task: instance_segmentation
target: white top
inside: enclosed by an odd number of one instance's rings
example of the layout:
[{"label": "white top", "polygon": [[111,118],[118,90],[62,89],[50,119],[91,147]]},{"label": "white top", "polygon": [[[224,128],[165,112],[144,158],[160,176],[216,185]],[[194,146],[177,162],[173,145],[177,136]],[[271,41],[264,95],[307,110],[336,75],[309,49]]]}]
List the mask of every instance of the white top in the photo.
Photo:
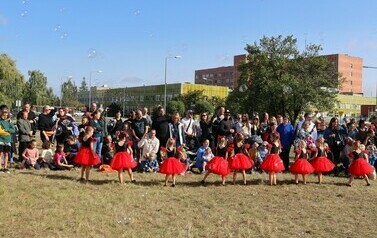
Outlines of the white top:
[{"label": "white top", "polygon": [[156,154],[156,156],[160,146],[160,142],[159,139],[155,137],[156,138],[150,139],[152,138],[145,138],[141,139],[138,143],[138,147],[141,148],[142,148],[142,152],[141,161],[145,160],[148,156],[146,155],[152,152],[153,152]]},{"label": "white top", "polygon": [[181,122],[183,126],[183,130],[186,135],[195,135],[195,126],[194,126],[196,123],[195,119],[191,118],[187,118],[185,117],[181,119]]}]

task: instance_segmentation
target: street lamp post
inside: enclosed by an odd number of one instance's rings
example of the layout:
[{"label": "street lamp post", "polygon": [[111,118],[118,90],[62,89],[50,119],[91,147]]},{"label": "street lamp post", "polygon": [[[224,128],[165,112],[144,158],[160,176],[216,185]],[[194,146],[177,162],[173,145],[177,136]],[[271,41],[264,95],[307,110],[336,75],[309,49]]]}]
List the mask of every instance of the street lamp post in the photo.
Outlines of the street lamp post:
[{"label": "street lamp post", "polygon": [[168,59],[173,58],[178,59],[182,57],[178,55],[176,56],[171,57],[167,56],[165,58],[165,77],[163,78],[165,78],[164,82],[165,80],[164,91],[164,109],[166,112],[167,96],[167,65]]},{"label": "street lamp post", "polygon": [[[377,69],[377,67],[375,66],[363,66],[363,68],[373,69]],[[375,91],[376,95],[375,94],[376,101],[376,106],[375,110],[377,114],[377,83],[376,85],[376,93]]]},{"label": "street lamp post", "polygon": [[[66,77],[61,77],[60,86],[60,101],[59,106],[61,109],[62,105],[63,91],[63,79]],[[67,79],[72,79],[72,76],[66,76]]]},{"label": "street lamp post", "polygon": [[92,92],[91,94],[92,89],[91,91],[92,83],[92,73],[101,73],[104,71],[100,70],[95,70],[97,71],[90,71],[89,84],[89,92],[88,105],[89,109],[91,105],[91,97],[92,95],[91,96]]}]

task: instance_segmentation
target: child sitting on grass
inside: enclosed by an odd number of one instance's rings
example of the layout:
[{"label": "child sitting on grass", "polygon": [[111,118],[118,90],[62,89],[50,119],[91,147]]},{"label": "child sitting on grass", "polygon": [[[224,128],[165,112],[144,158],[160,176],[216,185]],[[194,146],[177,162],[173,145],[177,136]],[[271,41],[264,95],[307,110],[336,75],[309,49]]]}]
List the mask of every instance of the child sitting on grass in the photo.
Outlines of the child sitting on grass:
[{"label": "child sitting on grass", "polygon": [[46,140],[43,144],[42,147],[41,153],[39,159],[39,161],[42,167],[48,169],[53,169],[55,168],[53,158],[53,152],[51,148],[51,142]]},{"label": "child sitting on grass", "polygon": [[69,165],[66,159],[64,151],[64,145],[62,144],[58,144],[56,148],[56,150],[54,156],[54,164],[57,169],[59,169],[63,170],[68,169],[68,170],[73,168],[73,165]]},{"label": "child sitting on grass", "polygon": [[146,155],[148,156],[142,168],[143,172],[158,172],[159,168],[159,166],[156,155],[154,152],[151,152]]},{"label": "child sitting on grass", "polygon": [[23,161],[21,165],[21,169],[25,168],[30,169],[34,169],[38,170],[40,169],[40,165],[37,160],[38,160],[39,156],[39,152],[37,148],[37,143],[34,139],[30,141],[28,148],[26,148],[22,154]]},{"label": "child sitting on grass", "polygon": [[64,148],[65,157],[68,163],[72,165],[74,163],[74,159],[79,150],[79,146],[80,147],[78,142],[74,136],[69,136],[67,139],[67,144]]}]

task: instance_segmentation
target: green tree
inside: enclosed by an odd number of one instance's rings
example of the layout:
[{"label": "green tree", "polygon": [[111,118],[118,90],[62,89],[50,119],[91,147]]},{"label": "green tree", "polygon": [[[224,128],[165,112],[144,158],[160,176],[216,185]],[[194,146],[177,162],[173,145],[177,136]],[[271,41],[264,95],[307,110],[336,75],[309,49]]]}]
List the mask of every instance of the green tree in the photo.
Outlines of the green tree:
[{"label": "green tree", "polygon": [[81,80],[81,85],[79,89],[77,90],[80,92],[88,92],[89,90],[84,76],[82,82]]},{"label": "green tree", "polygon": [[181,116],[184,115],[185,111],[185,106],[184,102],[175,100],[173,100],[168,102],[166,108],[166,112],[168,115],[172,115],[175,112],[179,112]]},{"label": "green tree", "polygon": [[281,35],[277,37],[263,37],[258,43],[256,42],[252,45],[247,45],[245,49],[248,53],[246,62],[240,65],[241,76],[239,81],[239,85],[229,96],[227,100],[227,106],[233,109],[231,111],[246,112],[250,114],[257,112],[268,112],[273,115],[282,114],[288,114],[291,118],[295,118],[303,111],[315,109],[324,111],[332,109],[337,101],[336,98],[337,90],[343,81],[338,74],[335,68],[326,57],[320,56],[321,46],[313,44],[309,44],[301,53],[297,46],[297,40],[292,36],[288,36],[284,38]]},{"label": "green tree", "polygon": [[200,102],[196,102],[195,106],[194,111],[196,114],[200,114],[206,112],[210,114],[211,116],[214,112],[214,108],[212,104],[210,102],[206,101],[198,101]]},{"label": "green tree", "polygon": [[31,104],[38,105],[54,104],[56,101],[56,97],[52,94],[52,89],[47,87],[47,77],[41,72],[37,70],[28,71],[29,79],[26,83],[26,85],[24,91],[23,101],[26,102],[30,102]]},{"label": "green tree", "polygon": [[178,101],[182,101],[187,108],[188,109],[192,106],[196,104],[196,102],[203,100],[204,96],[204,90],[192,90],[194,91],[190,91],[185,94],[182,94],[173,99],[174,100]]},{"label": "green tree", "polygon": [[64,82],[62,86],[62,105],[67,106],[72,106],[76,107],[81,105],[80,104],[78,101],[78,90],[76,84],[75,86],[75,82],[70,79],[67,80],[69,81]]},{"label": "green tree", "polygon": [[16,100],[22,100],[23,96],[23,92],[25,87],[25,81],[23,75],[19,71],[16,66],[15,61],[5,54],[1,54],[0,57],[0,101],[5,104],[9,106],[14,106]]}]

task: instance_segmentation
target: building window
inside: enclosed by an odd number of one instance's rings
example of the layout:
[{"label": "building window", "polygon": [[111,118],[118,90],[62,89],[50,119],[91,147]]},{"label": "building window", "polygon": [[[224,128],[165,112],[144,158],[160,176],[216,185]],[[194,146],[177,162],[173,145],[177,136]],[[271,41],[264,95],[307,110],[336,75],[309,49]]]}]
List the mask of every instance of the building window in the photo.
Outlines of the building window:
[{"label": "building window", "polygon": [[350,82],[351,87],[353,84],[352,79]]},{"label": "building window", "polygon": [[350,64],[350,68],[353,68],[353,64],[351,62]]},{"label": "building window", "polygon": [[353,72],[350,72],[350,77],[354,76],[353,75]]}]

